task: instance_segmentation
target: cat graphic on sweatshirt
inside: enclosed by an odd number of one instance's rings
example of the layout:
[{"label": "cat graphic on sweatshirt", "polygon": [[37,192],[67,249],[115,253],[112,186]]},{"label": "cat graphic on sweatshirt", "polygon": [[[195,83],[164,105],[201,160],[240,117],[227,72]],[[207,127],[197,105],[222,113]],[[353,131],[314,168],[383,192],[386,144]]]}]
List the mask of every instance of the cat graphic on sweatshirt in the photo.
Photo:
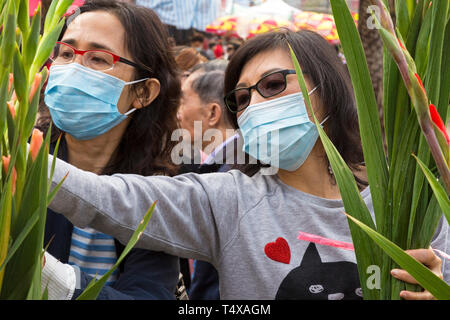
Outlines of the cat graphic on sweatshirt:
[{"label": "cat graphic on sweatshirt", "polygon": [[355,263],[345,261],[333,262],[322,262],[315,244],[311,242],[306,250],[300,266],[292,270],[283,280],[277,292],[276,297],[277,300],[287,300],[291,299],[302,300],[362,300],[362,292],[359,279],[357,267]]}]

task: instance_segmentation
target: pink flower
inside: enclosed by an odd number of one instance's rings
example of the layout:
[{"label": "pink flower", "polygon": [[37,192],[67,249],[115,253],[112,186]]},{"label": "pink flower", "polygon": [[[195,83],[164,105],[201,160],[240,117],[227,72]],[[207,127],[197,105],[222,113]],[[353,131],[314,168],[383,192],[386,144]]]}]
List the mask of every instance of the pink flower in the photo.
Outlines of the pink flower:
[{"label": "pink flower", "polygon": [[29,101],[31,102],[37,90],[38,89],[42,79],[42,75],[38,73],[35,76],[35,77],[32,84],[29,97]]},{"label": "pink flower", "polygon": [[43,134],[40,130],[36,129],[34,129],[32,135],[30,143],[30,151],[33,162],[35,160],[38,154],[42,144],[43,140]]},{"label": "pink flower", "polygon": [[15,102],[11,100],[12,101],[7,102],[8,107],[13,119],[15,119],[16,115],[15,108],[14,106]]},{"label": "pink flower", "polygon": [[10,73],[9,76],[8,91],[8,93],[11,89],[13,82],[14,78],[12,73]]}]

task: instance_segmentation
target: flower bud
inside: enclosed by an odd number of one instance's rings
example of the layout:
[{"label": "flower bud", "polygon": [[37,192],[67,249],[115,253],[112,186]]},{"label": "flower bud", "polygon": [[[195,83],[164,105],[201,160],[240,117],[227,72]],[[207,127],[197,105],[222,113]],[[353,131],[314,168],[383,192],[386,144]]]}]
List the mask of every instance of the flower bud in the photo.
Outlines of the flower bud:
[{"label": "flower bud", "polygon": [[[3,168],[5,173],[7,173],[9,167],[11,156],[5,157],[7,156],[2,156]],[[14,167],[12,170],[12,192],[14,195],[15,191],[15,188],[17,175],[16,170]]]},{"label": "flower bud", "polygon": [[8,108],[10,112],[13,119],[15,119],[16,115],[15,106],[15,102],[11,100],[7,102]]},{"label": "flower bud", "polygon": [[29,101],[31,102],[37,90],[38,89],[42,79],[42,75],[38,73],[36,73],[36,74],[33,81],[31,88],[29,97]]},{"label": "flower bud", "polygon": [[30,148],[29,148],[33,162],[35,160],[38,154],[42,144],[43,140],[43,134],[40,130],[36,129],[34,129],[32,135],[30,143]]},{"label": "flower bud", "polygon": [[447,144],[450,144],[450,139],[446,130],[446,128],[442,119],[436,108],[433,104],[429,104],[429,109],[432,121],[443,135],[445,138],[447,142]]}]

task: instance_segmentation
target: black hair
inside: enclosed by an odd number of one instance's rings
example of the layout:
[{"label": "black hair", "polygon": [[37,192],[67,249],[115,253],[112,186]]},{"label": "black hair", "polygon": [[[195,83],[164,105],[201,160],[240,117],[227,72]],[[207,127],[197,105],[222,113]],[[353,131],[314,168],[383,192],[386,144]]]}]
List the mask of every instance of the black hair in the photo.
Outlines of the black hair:
[{"label": "black hair", "polygon": [[197,35],[193,35],[190,39],[190,42],[202,42],[204,41],[204,37],[202,35],[198,34],[195,34]]},{"label": "black hair", "polygon": [[[285,50],[289,56],[289,45],[291,46],[299,62],[304,73],[308,75],[314,86],[318,86],[317,91],[325,111],[324,117],[330,116],[324,126],[327,133],[346,163],[354,172],[358,171],[364,161],[360,137],[357,112],[352,86],[346,68],[338,57],[334,48],[318,34],[312,31],[302,30],[297,32],[284,30],[275,31],[260,35],[249,40],[240,47],[228,64],[225,77],[225,93],[229,92],[234,89],[239,80],[243,67],[257,54],[280,48]],[[367,186],[367,182],[362,180],[355,176],[357,182],[361,188]],[[237,117],[233,113],[233,119],[237,125]]]}]

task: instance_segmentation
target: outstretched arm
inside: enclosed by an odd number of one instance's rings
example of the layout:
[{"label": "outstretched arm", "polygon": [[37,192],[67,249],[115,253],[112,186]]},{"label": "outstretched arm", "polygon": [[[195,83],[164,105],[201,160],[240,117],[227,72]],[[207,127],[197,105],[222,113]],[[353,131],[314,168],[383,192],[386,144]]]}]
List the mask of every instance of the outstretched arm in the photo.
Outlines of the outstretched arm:
[{"label": "outstretched arm", "polygon": [[[157,176],[145,177],[137,175],[127,175],[99,176],[94,173],[83,171],[58,159],[52,181],[53,187],[68,173],[67,177],[61,188],[49,207],[56,212],[63,214],[75,225],[82,227],[89,226],[114,237],[123,243],[127,243],[134,231],[153,202],[157,201],[156,207],[148,226],[137,245],[137,247],[158,251],[162,251],[176,256],[193,258],[213,262],[218,261],[222,245],[228,236],[218,233],[225,228],[218,228],[224,221],[224,217],[237,212],[235,180],[230,173],[220,173],[199,175],[189,174],[173,177]],[[227,210],[221,210],[221,204],[226,205]]]}]

